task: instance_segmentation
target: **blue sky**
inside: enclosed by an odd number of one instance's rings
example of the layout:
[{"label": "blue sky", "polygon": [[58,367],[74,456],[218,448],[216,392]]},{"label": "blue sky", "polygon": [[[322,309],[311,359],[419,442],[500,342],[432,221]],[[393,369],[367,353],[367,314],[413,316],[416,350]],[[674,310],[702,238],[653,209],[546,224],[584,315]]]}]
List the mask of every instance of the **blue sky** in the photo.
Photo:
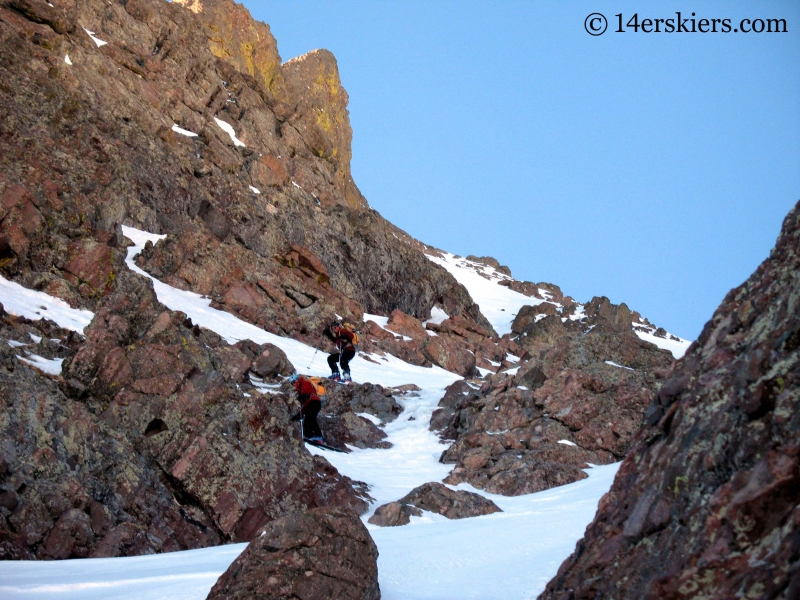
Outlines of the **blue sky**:
[{"label": "blue sky", "polygon": [[[770,252],[785,215],[800,196],[800,2],[579,2],[369,1],[249,0],[244,3],[256,18],[270,24],[284,61],[319,47],[331,50],[337,57],[342,81],[350,96],[354,179],[372,206],[391,221],[424,242],[458,254],[493,255],[519,279],[553,282],[581,302],[599,294],[624,303],[675,334],[694,340],[728,290],[744,281]],[[700,18],[729,18],[735,27],[743,18],[786,18],[788,34],[615,33],[617,17],[674,18],[677,11]],[[611,22],[606,34],[592,38],[584,29],[584,18],[597,11]]]}]

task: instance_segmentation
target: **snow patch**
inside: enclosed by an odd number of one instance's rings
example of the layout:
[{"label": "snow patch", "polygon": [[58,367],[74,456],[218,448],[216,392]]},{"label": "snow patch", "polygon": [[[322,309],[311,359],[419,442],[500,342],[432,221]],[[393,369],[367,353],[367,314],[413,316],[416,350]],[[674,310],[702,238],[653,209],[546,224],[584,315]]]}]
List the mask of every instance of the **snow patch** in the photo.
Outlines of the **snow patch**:
[{"label": "snow patch", "polygon": [[605,364],[612,366],[629,370],[633,371],[634,369],[629,367],[617,364],[612,361],[606,359]]},{"label": "snow patch", "polygon": [[234,128],[228,123],[216,117],[213,117],[216,123],[222,130],[228,134],[235,146],[245,147],[245,144],[239,140],[236,136]]},{"label": "snow patch", "polygon": [[577,447],[577,444],[565,439],[561,440],[559,440],[558,443],[561,444],[574,447]]},{"label": "snow patch", "polygon": [[516,314],[522,306],[542,304],[543,300],[523,295],[497,283],[498,281],[511,278],[489,267],[460,258],[444,251],[441,256],[425,255],[428,259],[444,268],[454,276],[457,281],[466,287],[471,297],[480,307],[481,312],[500,336],[511,332],[511,325]]},{"label": "snow patch", "polygon": [[65,54],[64,61],[67,65],[71,65],[73,64],[68,54]]},{"label": "snow patch", "polygon": [[356,413],[356,415],[365,419],[378,426],[381,422],[381,420],[373,415],[372,415],[368,413]]},{"label": "snow patch", "polygon": [[256,194],[260,194],[261,193],[260,190],[255,187],[251,185],[249,185],[249,189]]},{"label": "snow patch", "polygon": [[443,310],[436,306],[431,308],[431,318],[423,322],[423,327],[429,323],[437,325],[441,323],[445,320],[449,318],[449,315]]},{"label": "snow patch", "polygon": [[95,43],[98,47],[100,47],[107,44],[108,42],[102,40],[96,37],[95,36],[94,32],[84,28],[84,30]]},{"label": "snow patch", "polygon": [[171,129],[175,132],[182,135],[189,137],[196,137],[199,135],[198,134],[182,128],[177,125],[178,124],[173,124],[173,125]]},{"label": "snow patch", "polygon": [[[644,331],[638,328],[634,328],[635,334],[641,339],[653,343],[659,348],[669,350],[676,359],[683,357],[686,351],[692,343],[688,340],[680,339],[678,341],[669,339],[661,338]],[[667,333],[668,336],[672,334]]]},{"label": "snow patch", "polygon": [[26,364],[50,375],[60,376],[62,368],[61,366],[63,361],[63,358],[49,359],[33,354],[28,353],[27,358],[17,355],[17,359]]},{"label": "snow patch", "polygon": [[90,311],[71,308],[65,301],[35,290],[31,290],[5,278],[0,275],[0,301],[8,313],[17,316],[21,316],[34,320],[45,318],[53,321],[61,327],[75,331],[82,334],[95,315]]}]

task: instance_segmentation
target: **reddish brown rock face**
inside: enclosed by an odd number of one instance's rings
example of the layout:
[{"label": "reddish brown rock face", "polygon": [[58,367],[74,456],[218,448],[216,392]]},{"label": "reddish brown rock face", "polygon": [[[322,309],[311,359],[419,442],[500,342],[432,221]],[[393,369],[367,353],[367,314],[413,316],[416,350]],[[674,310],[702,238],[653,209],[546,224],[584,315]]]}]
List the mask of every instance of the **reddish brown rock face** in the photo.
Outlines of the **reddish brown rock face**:
[{"label": "reddish brown rock face", "polygon": [[428,334],[422,324],[419,320],[406,314],[396,308],[390,315],[387,325],[387,329],[400,334],[411,338],[415,340],[427,340]]},{"label": "reddish brown rock face", "polygon": [[[642,422],[645,409],[657,393],[663,372],[672,362],[672,356],[630,334],[607,333],[571,334],[565,329],[564,334],[551,345],[540,343],[540,358],[524,361],[514,377],[502,372],[489,378],[479,390],[458,381],[448,388],[430,424],[443,438],[456,440],[440,459],[456,466],[444,482],[452,484],[466,482],[492,493],[517,495],[535,492],[582,479],[588,463],[605,464],[621,459],[628,450]],[[634,366],[628,369],[608,365],[605,361]]]},{"label": "reddish brown rock face", "polygon": [[446,334],[441,334],[429,339],[423,349],[423,353],[429,360],[445,369],[466,377],[473,375],[476,371],[476,362],[474,354],[465,348],[460,338]]},{"label": "reddish brown rock face", "polygon": [[197,548],[232,541],[249,541],[265,523],[289,513],[324,506],[340,506],[363,513],[368,504],[325,459],[308,455],[297,428],[288,419],[296,407],[284,394],[262,395],[246,383],[246,373],[254,363],[268,377],[286,370],[286,357],[277,348],[244,343],[230,347],[215,334],[193,326],[184,314],[169,311],[159,304],[147,280],[124,270],[103,302],[83,341],[43,322],[32,323],[6,316],[0,324],[0,338],[30,341],[29,332],[43,338],[32,352],[50,358],[64,358],[62,378],[48,378],[16,359],[16,351],[0,340],[0,395],[4,403],[4,418],[0,423],[1,438],[16,440],[13,449],[2,451],[0,483],[0,557],[5,559],[119,556]]},{"label": "reddish brown rock face", "polygon": [[422,516],[422,511],[414,506],[397,501],[388,503],[381,506],[376,509],[374,514],[368,519],[369,523],[383,527],[391,527],[409,524],[411,516]]},{"label": "reddish brown rock face", "polygon": [[541,597],[559,599],[610,597],[658,599],[687,598],[800,598],[800,506],[800,447],[797,440],[800,429],[800,321],[797,308],[800,285],[800,204],[787,216],[773,253],[746,282],[729,293],[683,359],[678,362],[647,411],[647,424],[639,431],[609,493],[601,500],[597,515],[575,550]]},{"label": "reddish brown rock face", "polygon": [[523,306],[517,314],[512,324],[512,332],[518,334],[522,333],[534,323],[540,317],[555,315],[557,311],[557,306],[549,302],[543,302],[537,305],[529,305]]},{"label": "reddish brown rock face", "polygon": [[326,598],[348,600],[380,600],[377,564],[378,551],[367,530],[356,514],[342,510],[316,509],[305,513],[296,513],[270,523],[248,546],[219,579],[208,595],[208,599],[255,598]]}]

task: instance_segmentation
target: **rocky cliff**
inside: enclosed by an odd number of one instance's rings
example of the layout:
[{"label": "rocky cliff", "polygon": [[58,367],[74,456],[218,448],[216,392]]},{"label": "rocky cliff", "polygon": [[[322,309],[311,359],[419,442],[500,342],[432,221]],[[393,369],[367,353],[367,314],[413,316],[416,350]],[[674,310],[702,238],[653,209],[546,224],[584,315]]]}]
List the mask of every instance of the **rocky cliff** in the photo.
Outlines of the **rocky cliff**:
[{"label": "rocky cliff", "polygon": [[793,598],[800,598],[800,420],[800,203],[787,216],[774,250],[745,283],[731,290],[683,359],[676,363],[655,400],[648,406],[646,424],[638,433],[609,493],[601,500],[598,513],[571,557],[562,566],[541,598]]},{"label": "rocky cliff", "polygon": [[[123,271],[87,330],[85,341],[49,323],[5,315],[0,326],[0,389],[3,400],[0,434],[3,440],[0,470],[0,556],[5,559],[100,557],[171,551],[251,539],[266,522],[290,513],[325,506],[339,506],[362,512],[368,507],[359,487],[337,473],[324,459],[309,455],[288,416],[297,408],[282,394],[249,394],[243,378],[249,369],[273,377],[292,369],[278,349],[245,344],[230,346],[213,333],[193,326],[183,314],[167,310],[156,299],[149,281]],[[33,350],[38,356],[63,358],[61,376],[50,375],[20,357],[34,338],[41,340]],[[265,360],[264,351],[278,360]]]},{"label": "rocky cliff", "polygon": [[[483,382],[456,381],[446,392],[431,420],[431,429],[440,431],[442,439],[455,441],[442,455],[441,461],[455,466],[444,482],[454,484],[466,482],[492,493],[515,495],[531,493],[583,479],[587,464],[607,464],[624,458],[638,430],[646,407],[655,397],[673,360],[673,354],[635,336],[630,310],[624,305],[611,305],[607,298],[596,298],[586,305],[588,316],[574,320],[563,316],[575,309],[572,303],[523,306],[512,324],[512,336],[506,335],[500,343],[521,356],[516,368],[487,375]],[[592,310],[594,306],[606,306],[606,312]]]},{"label": "rocky cliff", "polygon": [[195,0],[186,6],[154,0],[59,2],[55,7],[41,0],[3,0],[0,4],[0,99],[0,193],[3,199],[0,227],[0,259],[4,273],[30,287],[49,291],[75,305],[93,308],[113,286],[115,225],[123,223],[170,236],[168,247],[157,246],[144,265],[172,284],[213,296],[219,303],[286,335],[318,335],[319,326],[336,313],[358,319],[364,310],[386,314],[395,308],[424,319],[437,302],[482,320],[465,290],[417,249],[401,241],[404,235],[369,208],[349,172],[351,130],[335,59],[327,51],[317,51],[282,64],[267,26],[253,22],[244,8],[229,1]]}]

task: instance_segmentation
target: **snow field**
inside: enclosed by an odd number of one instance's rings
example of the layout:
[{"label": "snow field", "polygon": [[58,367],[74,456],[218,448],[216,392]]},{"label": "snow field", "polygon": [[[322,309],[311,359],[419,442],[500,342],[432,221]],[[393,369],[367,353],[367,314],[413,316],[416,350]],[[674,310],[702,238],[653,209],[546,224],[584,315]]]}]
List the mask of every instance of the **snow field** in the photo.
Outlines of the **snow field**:
[{"label": "snow field", "polygon": [[[443,253],[446,258],[425,254],[428,259],[444,268],[454,276],[457,281],[466,287],[475,303],[479,305],[481,313],[485,316],[499,336],[511,332],[511,325],[516,315],[522,306],[539,304],[545,301],[535,298],[526,296],[498,284],[501,279],[511,279],[503,274],[498,273],[493,269],[465,259],[460,259],[449,253]],[[478,270],[486,273],[491,279],[479,275]]]},{"label": "snow field", "polygon": [[678,341],[657,337],[651,334],[636,328],[634,330],[636,334],[640,339],[653,343],[659,348],[669,350],[677,360],[683,356],[691,344],[691,342],[687,340],[681,339]]},{"label": "snow field", "polygon": [[35,599],[46,600],[139,600],[147,599],[204,600],[217,579],[248,545],[244,543],[166,554],[122,558],[82,559],[55,561],[0,561],[0,597],[9,600]]},{"label": "snow field", "polygon": [[[378,562],[382,599],[387,600],[456,600],[468,598],[491,600],[533,599],[538,596],[583,535],[586,525],[593,519],[600,497],[610,488],[619,464],[587,469],[588,479],[538,493],[516,497],[505,497],[479,492],[494,502],[505,512],[459,520],[449,520],[442,516],[426,513],[405,526],[389,528],[371,528],[370,532],[380,551]],[[463,483],[455,489],[478,491]]]}]

